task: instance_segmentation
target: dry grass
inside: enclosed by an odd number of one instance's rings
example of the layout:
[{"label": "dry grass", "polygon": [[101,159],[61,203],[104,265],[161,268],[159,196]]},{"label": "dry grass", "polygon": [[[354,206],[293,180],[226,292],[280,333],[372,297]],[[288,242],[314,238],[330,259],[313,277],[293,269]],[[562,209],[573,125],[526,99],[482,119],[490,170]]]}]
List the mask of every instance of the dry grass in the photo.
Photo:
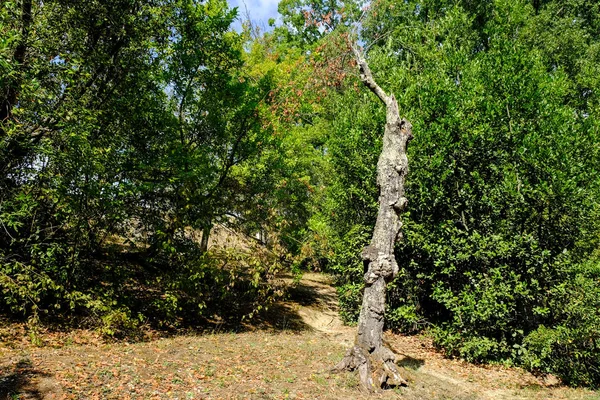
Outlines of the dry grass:
[{"label": "dry grass", "polygon": [[93,332],[42,333],[43,347],[31,345],[23,326],[11,325],[0,329],[0,400],[9,399],[359,399],[363,398],[400,399],[600,399],[600,394],[587,390],[562,387],[555,381],[543,381],[519,369],[471,365],[462,361],[444,359],[426,338],[388,335],[386,340],[403,356],[399,363],[410,386],[370,396],[360,391],[355,374],[329,374],[328,369],[341,359],[354,334],[354,328],[344,327],[335,316],[336,305],[334,293],[322,275],[311,274],[304,277],[301,285],[293,290],[291,299],[266,314],[256,330],[239,333],[220,332],[155,339],[139,343],[108,343]]}]

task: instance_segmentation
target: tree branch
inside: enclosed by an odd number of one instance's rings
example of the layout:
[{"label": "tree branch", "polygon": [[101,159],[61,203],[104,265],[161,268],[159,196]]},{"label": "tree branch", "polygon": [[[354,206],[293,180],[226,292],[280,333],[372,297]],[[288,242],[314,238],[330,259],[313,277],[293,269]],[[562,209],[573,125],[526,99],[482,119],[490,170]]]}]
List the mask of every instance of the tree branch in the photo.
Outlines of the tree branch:
[{"label": "tree branch", "polygon": [[350,43],[350,47],[354,53],[360,72],[360,77],[362,81],[372,92],[378,96],[383,103],[387,105],[390,99],[390,98],[383,90],[375,81],[372,75],[372,73],[366,61],[357,48],[353,43]]}]

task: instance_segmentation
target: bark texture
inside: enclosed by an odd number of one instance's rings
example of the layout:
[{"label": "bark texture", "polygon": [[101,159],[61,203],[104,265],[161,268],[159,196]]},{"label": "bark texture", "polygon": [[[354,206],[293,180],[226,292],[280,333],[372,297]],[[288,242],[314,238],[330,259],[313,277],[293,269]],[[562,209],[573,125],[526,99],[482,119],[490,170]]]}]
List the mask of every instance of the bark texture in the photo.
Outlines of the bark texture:
[{"label": "bark texture", "polygon": [[412,125],[400,116],[397,102],[393,94],[387,95],[376,83],[366,61],[357,49],[353,48],[360,71],[361,80],[386,106],[386,123],[383,141],[383,147],[377,165],[377,182],[379,189],[379,208],[376,223],[370,244],[362,251],[362,258],[365,265],[365,288],[355,344],[347,353],[343,360],[335,367],[333,371],[358,370],[362,384],[369,392],[388,387],[406,385],[406,381],[400,376],[397,368],[395,354],[383,344],[383,332],[386,297],[386,285],[399,273],[394,254],[394,245],[401,236],[402,223],[400,217],[408,202],[404,195],[404,184],[408,169],[408,160],[406,154],[407,143],[412,139]]}]

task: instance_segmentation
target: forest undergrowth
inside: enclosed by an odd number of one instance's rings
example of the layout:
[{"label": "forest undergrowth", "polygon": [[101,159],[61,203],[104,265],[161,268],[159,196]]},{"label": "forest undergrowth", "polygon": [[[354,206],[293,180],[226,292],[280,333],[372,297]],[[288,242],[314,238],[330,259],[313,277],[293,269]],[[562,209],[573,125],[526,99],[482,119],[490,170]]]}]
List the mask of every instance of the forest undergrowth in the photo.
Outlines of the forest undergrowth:
[{"label": "forest undergrowth", "polygon": [[[222,325],[216,325],[204,332],[191,332],[174,335],[148,331],[144,340],[108,340],[94,330],[38,331],[39,343],[32,343],[23,324],[4,324],[0,332],[0,398],[15,399],[336,399],[364,398],[357,376],[352,373],[332,374],[328,371],[341,357],[353,341],[354,328],[343,325],[337,314],[336,291],[330,286],[331,278],[322,274],[308,273],[297,283],[290,277],[286,278],[289,297],[261,315],[254,323],[236,331]],[[497,366],[478,366],[461,360],[445,358],[426,336],[407,336],[386,333],[386,342],[402,355],[398,363],[410,386],[381,394],[374,394],[372,398],[393,399],[598,399],[599,394],[589,390],[569,388],[561,385],[556,377],[537,377],[520,369]]]}]

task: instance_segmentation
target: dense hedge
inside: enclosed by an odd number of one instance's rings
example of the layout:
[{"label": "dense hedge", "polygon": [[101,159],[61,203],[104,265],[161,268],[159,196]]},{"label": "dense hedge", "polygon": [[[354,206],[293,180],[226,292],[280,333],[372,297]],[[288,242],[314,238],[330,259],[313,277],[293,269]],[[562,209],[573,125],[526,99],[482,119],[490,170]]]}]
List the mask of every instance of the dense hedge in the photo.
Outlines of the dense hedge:
[{"label": "dense hedge", "polygon": [[[599,385],[600,329],[598,264],[592,253],[599,248],[600,149],[599,114],[598,36],[593,34],[600,23],[592,5],[575,2],[550,2],[536,9],[526,2],[488,1],[478,7],[466,2],[462,5],[379,2],[382,11],[365,23],[365,36],[371,40],[384,32],[393,32],[371,50],[371,67],[386,90],[394,91],[407,118],[413,123],[415,138],[409,149],[410,174],[407,179],[408,212],[404,216],[404,238],[396,250],[401,272],[389,286],[388,327],[412,333],[427,327],[438,345],[449,354],[477,362],[500,362],[520,365],[542,372],[554,372],[571,384]],[[329,214],[335,253],[330,262],[338,276],[343,318],[356,321],[360,299],[362,264],[358,256],[372,229],[377,192],[373,185],[378,133],[382,133],[384,117],[372,109],[376,99],[350,91],[335,99],[347,108],[334,120],[335,138],[331,140],[331,157],[337,171],[331,190],[333,214]],[[355,168],[371,161],[371,168]],[[366,132],[359,141],[356,131]]]}]

